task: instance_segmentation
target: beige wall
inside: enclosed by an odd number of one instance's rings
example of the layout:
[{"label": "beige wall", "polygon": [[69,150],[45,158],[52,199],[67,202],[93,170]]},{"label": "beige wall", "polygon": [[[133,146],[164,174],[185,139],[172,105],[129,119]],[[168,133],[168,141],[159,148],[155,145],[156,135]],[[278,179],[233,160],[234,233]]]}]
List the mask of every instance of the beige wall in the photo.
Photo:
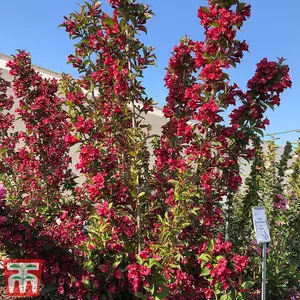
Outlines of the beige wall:
[{"label": "beige wall", "polygon": [[[152,128],[152,134],[161,135],[161,127],[165,124],[167,120],[163,117],[162,109],[158,107],[154,107],[154,112],[149,112],[145,117],[144,124],[150,124]],[[2,76],[7,80],[11,80],[11,77],[8,72],[8,68],[5,66],[7,62],[11,57],[0,53],[0,69],[2,69]],[[60,74],[44,68],[34,65],[32,66],[45,78],[53,78],[60,79]],[[75,146],[71,148],[70,153],[73,160],[72,165],[72,169],[75,170],[75,164],[77,163],[78,159],[77,147]],[[244,175],[248,174],[250,170],[248,163],[242,164],[242,167]],[[15,124],[15,128],[18,130],[24,130],[24,126],[19,119]],[[277,151],[277,158],[279,158],[283,151],[283,147],[279,147]],[[267,143],[264,143],[264,151],[267,152]],[[151,163],[153,163],[154,159],[152,156]]]},{"label": "beige wall", "polygon": [[[151,125],[152,129],[151,133],[159,135],[161,134],[161,127],[166,123],[166,119],[163,116],[162,109],[158,107],[154,107],[154,112],[149,112],[146,116],[145,114],[145,119],[143,123]],[[0,54],[0,66],[2,77],[9,81],[13,79],[9,74],[9,69],[5,66],[8,60],[13,58],[3,54]],[[44,78],[53,78],[60,79],[60,74],[35,65],[33,65],[34,69],[40,73]],[[73,146],[70,150],[70,154],[72,158],[72,169],[76,172],[75,166],[78,161],[79,153],[77,152],[78,148],[77,146]],[[15,123],[15,130],[25,130],[25,126],[21,120],[17,120]],[[13,108],[14,110],[17,106],[18,102],[16,102]],[[10,96],[12,93],[12,91],[9,91]],[[153,163],[153,157],[150,162]],[[79,180],[80,182],[83,180]]]}]

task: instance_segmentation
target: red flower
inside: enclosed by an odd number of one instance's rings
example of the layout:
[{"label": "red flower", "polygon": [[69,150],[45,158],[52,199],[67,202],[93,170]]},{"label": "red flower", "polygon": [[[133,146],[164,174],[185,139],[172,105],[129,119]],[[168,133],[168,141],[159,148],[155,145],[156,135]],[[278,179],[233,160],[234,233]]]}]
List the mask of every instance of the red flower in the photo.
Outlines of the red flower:
[{"label": "red flower", "polygon": [[235,254],[233,258],[232,259],[235,263],[234,268],[235,266],[235,272],[238,273],[242,272],[245,268],[248,263],[248,257],[246,256],[240,256],[236,254]]},{"label": "red flower", "polygon": [[64,287],[60,285],[57,290],[58,290],[58,293],[62,295],[64,294]]},{"label": "red flower", "polygon": [[100,267],[100,271],[103,273],[107,273],[109,270],[109,269],[108,265],[105,264]]},{"label": "red flower", "polygon": [[114,277],[117,279],[122,279],[122,274],[121,270],[117,268],[114,272]]},{"label": "red flower", "polygon": [[115,284],[111,283],[110,282],[109,287],[108,289],[111,294],[115,294],[117,291]]},{"label": "red flower", "polygon": [[6,223],[7,219],[8,218],[4,216],[0,216],[0,225],[2,225]]}]

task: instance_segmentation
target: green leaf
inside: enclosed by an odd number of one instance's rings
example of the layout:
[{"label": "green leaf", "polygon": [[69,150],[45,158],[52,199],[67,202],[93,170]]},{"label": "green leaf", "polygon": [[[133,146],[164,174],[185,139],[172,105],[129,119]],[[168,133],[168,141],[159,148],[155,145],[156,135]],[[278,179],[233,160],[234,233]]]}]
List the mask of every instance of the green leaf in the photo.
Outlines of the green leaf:
[{"label": "green leaf", "polygon": [[122,261],[123,260],[123,256],[122,255],[118,255],[116,258],[116,260],[113,265],[114,268],[118,266],[119,266],[119,265]]},{"label": "green leaf", "polygon": [[145,15],[144,16],[148,19],[152,18],[152,14],[147,12],[143,14]]},{"label": "green leaf", "polygon": [[246,3],[238,3],[237,7],[236,8],[236,12],[241,12],[244,8],[246,5]]},{"label": "green leaf", "polygon": [[235,300],[244,300],[245,299],[242,293],[241,292],[239,293],[238,294]]},{"label": "green leaf", "polygon": [[136,260],[139,265],[142,265],[143,263],[143,259],[138,255],[136,255]]},{"label": "green leaf", "polygon": [[211,270],[208,268],[206,267],[202,269],[201,272],[200,276],[206,276],[210,274]]},{"label": "green leaf", "polygon": [[270,103],[267,103],[267,104],[274,112],[274,105]]},{"label": "green leaf", "polygon": [[87,300],[91,300],[92,294],[90,293],[89,292],[86,296],[86,298]]},{"label": "green leaf", "polygon": [[209,254],[207,253],[203,253],[197,258],[203,261],[208,262],[210,259],[211,258]]},{"label": "green leaf", "polygon": [[220,24],[217,22],[213,22],[209,24],[211,25],[209,26],[220,27]]},{"label": "green leaf", "polygon": [[140,26],[137,28],[141,31],[145,32],[147,35],[147,28],[144,26]]},{"label": "green leaf", "polygon": [[227,296],[228,300],[232,300],[235,299],[235,290],[233,289],[231,289],[231,291]]},{"label": "green leaf", "polygon": [[154,282],[151,282],[150,287],[150,291],[153,296],[155,290],[155,286]]},{"label": "green leaf", "polygon": [[144,295],[140,292],[136,293],[135,296],[139,299],[145,299]]},{"label": "green leaf", "polygon": [[88,289],[90,288],[90,283],[88,279],[86,279],[88,278],[84,279],[83,283],[85,288]]},{"label": "green leaf", "polygon": [[252,281],[245,281],[247,282],[243,282],[241,286],[243,289],[247,289],[253,287],[254,286],[254,282]]},{"label": "green leaf", "polygon": [[57,285],[53,284],[48,284],[50,285],[46,285],[42,290],[42,294],[45,294],[50,293],[57,290]]},{"label": "green leaf", "polygon": [[219,282],[215,285],[214,290],[216,295],[220,294],[221,292],[222,284],[223,283]]},{"label": "green leaf", "polygon": [[225,256],[220,255],[216,257],[216,259],[219,263],[220,259],[221,259]]},{"label": "green leaf", "polygon": [[214,249],[214,241],[212,240],[211,239],[208,243],[208,249],[209,251],[213,251]]},{"label": "green leaf", "polygon": [[94,263],[92,261],[88,261],[84,264],[86,265],[84,266],[88,272],[91,272],[89,273],[93,272],[94,268]]},{"label": "green leaf", "polygon": [[236,68],[236,63],[232,61],[228,63],[235,68]]},{"label": "green leaf", "polygon": [[181,266],[178,264],[170,264],[169,267],[175,269],[181,269]]},{"label": "green leaf", "polygon": [[96,8],[100,7],[102,5],[102,1],[97,1],[94,6]]},{"label": "green leaf", "polygon": [[171,180],[167,180],[169,181],[167,182],[175,185],[178,184],[178,181],[173,179],[169,179]]},{"label": "green leaf", "polygon": [[163,291],[155,295],[155,299],[165,299],[168,295],[169,294],[169,290],[165,287],[161,288],[163,289]]},{"label": "green leaf", "polygon": [[154,258],[150,258],[149,261],[149,268],[152,268],[152,266],[157,265],[155,266],[162,267],[160,263]]},{"label": "green leaf", "polygon": [[205,6],[202,6],[201,9],[201,11],[207,14],[210,14],[210,11],[209,7]]},{"label": "green leaf", "polygon": [[258,128],[254,128],[253,130],[262,136],[264,136],[264,132],[260,129]]},{"label": "green leaf", "polygon": [[125,31],[127,27],[126,25],[127,25],[126,21],[123,19],[121,19],[120,23],[120,27],[122,31]]},{"label": "green leaf", "polygon": [[144,196],[145,194],[145,192],[141,192],[138,196],[138,198],[140,198]]},{"label": "green leaf", "polygon": [[114,20],[110,18],[106,18],[102,19],[102,22],[105,24],[109,25],[111,27],[115,26],[114,25]]}]

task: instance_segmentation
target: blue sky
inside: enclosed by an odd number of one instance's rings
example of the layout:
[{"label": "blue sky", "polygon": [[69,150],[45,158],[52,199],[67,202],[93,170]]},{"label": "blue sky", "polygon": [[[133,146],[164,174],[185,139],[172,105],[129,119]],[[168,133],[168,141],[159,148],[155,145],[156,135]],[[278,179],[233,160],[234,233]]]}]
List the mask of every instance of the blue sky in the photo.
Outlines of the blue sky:
[{"label": "blue sky", "polygon": [[[231,72],[232,80],[242,87],[244,87],[248,79],[252,77],[255,70],[255,64],[264,57],[274,60],[278,57],[285,57],[291,69],[291,76],[294,86],[283,94],[281,106],[274,111],[267,114],[272,124],[267,128],[267,133],[286,131],[300,128],[299,114],[300,110],[299,96],[300,92],[299,20],[300,0],[289,0],[287,4],[282,1],[266,0],[260,1],[252,0],[247,2],[252,5],[252,15],[239,34],[239,39],[246,39],[250,47],[250,53],[246,54],[242,63],[236,69]],[[0,20],[0,52],[9,55],[14,54],[16,48],[31,52],[33,63],[60,72],[75,73],[71,66],[66,64],[67,56],[73,52],[73,46],[63,28],[57,28],[62,21],[64,16],[77,9],[82,0],[56,0],[46,1],[29,0],[25,1],[2,1],[1,5],[2,13]],[[185,33],[194,40],[203,40],[203,32],[197,17],[197,8],[201,5],[207,5],[205,0],[142,0],[152,6],[156,16],[149,21],[148,35],[142,39],[148,45],[153,45],[156,49],[158,67],[153,67],[145,73],[145,84],[148,94],[156,100],[162,106],[167,93],[164,87],[163,79],[168,60],[173,47]],[[300,133],[289,133],[278,136],[280,145],[287,140],[296,141]]]}]

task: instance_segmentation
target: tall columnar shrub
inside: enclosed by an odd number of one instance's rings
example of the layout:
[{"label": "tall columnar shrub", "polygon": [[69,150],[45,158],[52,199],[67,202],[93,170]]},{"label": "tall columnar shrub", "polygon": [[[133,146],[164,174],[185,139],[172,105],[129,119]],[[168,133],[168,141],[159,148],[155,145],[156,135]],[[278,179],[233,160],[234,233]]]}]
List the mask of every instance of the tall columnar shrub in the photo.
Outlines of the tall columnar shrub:
[{"label": "tall columnar shrub", "polygon": [[[249,259],[241,252],[235,252],[231,242],[225,241],[222,234],[225,217],[231,225],[233,195],[241,184],[240,159],[252,160],[256,150],[249,147],[250,141],[255,140],[269,122],[264,116],[267,108],[280,105],[280,95],[291,83],[286,65],[264,59],[258,63],[256,72],[243,92],[236,84],[231,84],[226,70],[237,65],[248,48],[247,42],[236,39],[237,32],[250,15],[250,6],[235,0],[211,0],[208,7],[199,7],[198,15],[205,32],[205,40],[201,42],[184,37],[174,49],[168,65],[165,83],[169,92],[163,112],[167,122],[160,137],[151,137],[151,127],[143,122],[145,114],[153,110],[153,100],[147,97],[142,81],[144,69],[155,63],[154,49],[140,42],[139,34],[147,32],[146,21],[153,16],[149,6],[134,0],[109,0],[111,14],[103,12],[101,1],[86,2],[77,13],[70,14],[62,25],[75,42],[75,53],[69,56],[69,61],[80,74],[79,80],[63,74],[59,89],[57,81],[45,79],[32,68],[29,54],[21,50],[8,64],[13,80],[14,99],[7,96],[8,83],[1,79],[1,117],[4,121],[1,130],[1,178],[7,190],[6,201],[1,201],[1,242],[9,256],[37,257],[46,259],[44,283],[56,287],[60,294],[75,296],[79,299],[244,299],[249,287],[244,269]],[[10,112],[14,100],[18,105],[17,114],[27,126],[23,132],[12,133],[13,116]],[[83,183],[79,184],[70,168],[71,158],[68,151],[76,146],[80,155],[75,167]],[[155,163],[150,165],[150,144],[154,149]],[[225,123],[223,119],[226,113],[230,124]]]}]

